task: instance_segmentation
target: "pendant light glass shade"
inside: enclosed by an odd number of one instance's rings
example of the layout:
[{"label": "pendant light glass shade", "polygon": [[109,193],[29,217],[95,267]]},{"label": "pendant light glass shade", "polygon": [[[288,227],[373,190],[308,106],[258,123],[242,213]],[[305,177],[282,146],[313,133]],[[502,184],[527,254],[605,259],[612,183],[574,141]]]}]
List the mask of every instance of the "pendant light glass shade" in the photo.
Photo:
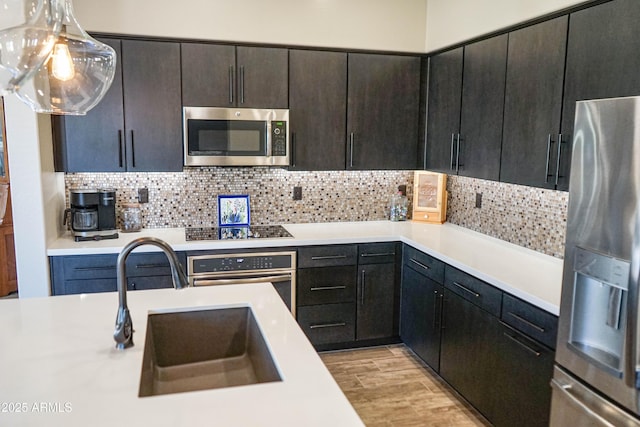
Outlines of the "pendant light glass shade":
[{"label": "pendant light glass shade", "polygon": [[63,10],[61,0],[0,0],[0,93],[13,93],[26,80],[33,75],[49,56],[62,25]]},{"label": "pendant light glass shade", "polygon": [[74,16],[71,1],[64,0],[64,9],[63,26],[49,57],[42,67],[16,91],[16,95],[36,112],[71,115],[84,115],[100,101],[109,88],[114,78],[116,66],[116,53],[111,47],[92,38],[81,28]]}]

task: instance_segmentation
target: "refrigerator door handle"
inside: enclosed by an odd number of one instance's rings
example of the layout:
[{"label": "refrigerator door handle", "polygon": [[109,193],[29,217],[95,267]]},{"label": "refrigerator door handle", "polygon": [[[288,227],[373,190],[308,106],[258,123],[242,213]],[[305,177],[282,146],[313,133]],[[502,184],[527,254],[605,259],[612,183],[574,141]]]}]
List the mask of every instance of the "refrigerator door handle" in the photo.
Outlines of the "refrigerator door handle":
[{"label": "refrigerator door handle", "polygon": [[639,312],[638,308],[639,300],[639,291],[638,287],[640,278],[640,210],[636,210],[633,242],[633,246],[631,252],[631,261],[628,287],[627,310],[626,335],[625,340],[626,344],[623,370],[624,380],[628,387],[636,389],[640,389],[640,378],[638,378],[638,366],[640,357],[638,353],[638,332]]},{"label": "refrigerator door handle", "polygon": [[597,419],[599,423],[603,426],[612,427],[617,427],[610,422],[594,411],[581,400],[578,396],[574,395],[572,386],[568,384],[562,384],[555,379],[551,379],[551,387],[567,398],[571,402],[585,412],[591,417]]}]

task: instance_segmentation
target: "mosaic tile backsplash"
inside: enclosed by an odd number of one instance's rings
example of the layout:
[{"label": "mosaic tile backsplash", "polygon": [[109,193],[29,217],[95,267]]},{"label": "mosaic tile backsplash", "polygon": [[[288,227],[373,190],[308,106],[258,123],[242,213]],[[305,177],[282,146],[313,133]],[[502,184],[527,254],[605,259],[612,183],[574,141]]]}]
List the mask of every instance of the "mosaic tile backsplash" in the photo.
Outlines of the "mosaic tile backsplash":
[{"label": "mosaic tile backsplash", "polygon": [[[388,218],[389,201],[399,185],[407,185],[410,206],[413,171],[323,171],[301,172],[275,168],[185,168],[184,172],[168,173],[77,173],[64,175],[66,188],[115,188],[117,192],[117,208],[119,213],[122,203],[137,201],[137,189],[149,188],[149,203],[142,205],[143,225],[147,228],[182,227],[209,227],[217,225],[217,194],[249,194],[252,224],[263,225],[273,224],[381,220]],[[556,257],[563,257],[568,196],[567,193],[449,175],[447,185],[449,193],[447,221],[486,234]],[[293,186],[302,186],[302,201],[293,201]],[[482,209],[475,208],[475,193],[483,193]]]}]

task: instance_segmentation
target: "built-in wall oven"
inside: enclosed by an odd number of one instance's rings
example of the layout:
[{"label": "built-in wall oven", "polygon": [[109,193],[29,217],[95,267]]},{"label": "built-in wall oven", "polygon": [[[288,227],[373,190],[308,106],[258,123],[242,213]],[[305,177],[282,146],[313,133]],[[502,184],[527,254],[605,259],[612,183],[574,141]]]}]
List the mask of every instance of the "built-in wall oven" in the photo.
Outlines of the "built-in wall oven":
[{"label": "built-in wall oven", "polygon": [[187,257],[188,278],[191,286],[236,285],[251,283],[271,282],[295,318],[296,296],[296,251],[275,251],[269,252],[219,254],[192,255]]}]

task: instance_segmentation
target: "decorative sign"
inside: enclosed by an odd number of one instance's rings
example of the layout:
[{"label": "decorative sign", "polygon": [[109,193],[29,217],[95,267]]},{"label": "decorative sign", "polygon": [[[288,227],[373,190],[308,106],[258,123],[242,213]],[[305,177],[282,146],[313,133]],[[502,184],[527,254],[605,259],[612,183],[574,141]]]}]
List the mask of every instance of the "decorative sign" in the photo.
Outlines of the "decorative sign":
[{"label": "decorative sign", "polygon": [[218,226],[223,227],[233,226],[236,227],[249,226],[250,222],[250,216],[249,195],[218,195]]}]

